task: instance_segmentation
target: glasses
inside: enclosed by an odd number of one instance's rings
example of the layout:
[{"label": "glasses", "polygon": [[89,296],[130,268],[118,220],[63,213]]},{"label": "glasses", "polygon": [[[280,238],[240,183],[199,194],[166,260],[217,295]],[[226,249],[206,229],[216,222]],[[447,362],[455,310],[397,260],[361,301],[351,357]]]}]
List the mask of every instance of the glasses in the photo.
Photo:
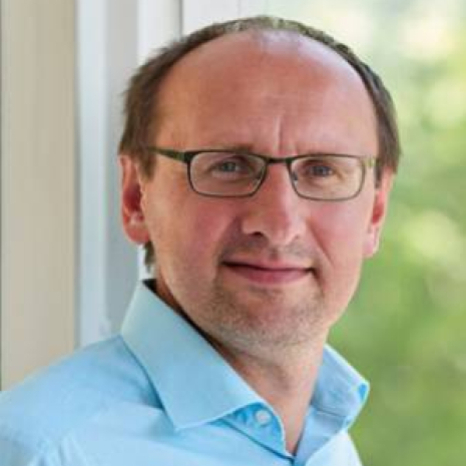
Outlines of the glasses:
[{"label": "glasses", "polygon": [[199,194],[212,197],[246,197],[254,195],[265,180],[268,166],[272,164],[285,164],[289,173],[292,185],[296,193],[303,198],[322,201],[340,201],[352,199],[358,195],[362,189],[368,168],[373,168],[376,164],[376,157],[362,157],[353,155],[333,154],[318,154],[300,155],[283,158],[274,158],[262,155],[235,150],[213,149],[206,149],[191,151],[178,151],[171,149],[159,147],[147,147],[149,151],[187,164],[189,182],[193,190]]}]

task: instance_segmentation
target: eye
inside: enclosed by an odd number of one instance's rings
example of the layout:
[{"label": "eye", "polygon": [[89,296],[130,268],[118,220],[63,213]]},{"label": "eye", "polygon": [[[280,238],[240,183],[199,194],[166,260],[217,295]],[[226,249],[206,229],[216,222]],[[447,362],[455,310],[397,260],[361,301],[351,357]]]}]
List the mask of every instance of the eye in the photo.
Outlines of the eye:
[{"label": "eye", "polygon": [[205,163],[204,171],[208,176],[225,179],[242,179],[252,177],[256,174],[257,168],[252,158],[246,155],[226,153],[212,153],[203,159]]},{"label": "eye", "polygon": [[300,183],[306,183],[320,186],[343,182],[354,173],[354,160],[341,157],[324,156],[320,157],[312,156],[313,157],[298,159],[293,170]]},{"label": "eye", "polygon": [[325,161],[319,160],[311,160],[302,167],[301,168],[301,174],[308,178],[326,178],[331,177],[337,175],[337,172],[332,164]]},{"label": "eye", "polygon": [[243,172],[246,167],[245,166],[244,161],[238,160],[224,160],[226,161],[219,162],[215,165],[212,168],[213,171],[216,171],[224,173],[238,173]]},{"label": "eye", "polygon": [[335,173],[332,167],[328,165],[320,163],[315,163],[308,168],[308,174],[313,176],[320,177],[328,177],[334,175]]}]

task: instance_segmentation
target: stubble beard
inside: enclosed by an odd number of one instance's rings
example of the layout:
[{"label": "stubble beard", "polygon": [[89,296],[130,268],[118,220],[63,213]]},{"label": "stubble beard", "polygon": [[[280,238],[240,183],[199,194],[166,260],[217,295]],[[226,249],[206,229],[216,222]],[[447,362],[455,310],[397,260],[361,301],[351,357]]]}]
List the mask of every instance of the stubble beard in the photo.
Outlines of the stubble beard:
[{"label": "stubble beard", "polygon": [[322,335],[328,332],[326,321],[327,311],[322,291],[316,283],[300,301],[298,296],[291,296],[289,291],[266,289],[256,287],[240,290],[230,290],[216,280],[208,295],[199,299],[200,311],[193,313],[199,317],[197,324],[208,339],[216,346],[220,346],[233,351],[239,351],[252,354],[271,355],[278,351],[281,355],[314,346],[315,341],[322,341]]}]

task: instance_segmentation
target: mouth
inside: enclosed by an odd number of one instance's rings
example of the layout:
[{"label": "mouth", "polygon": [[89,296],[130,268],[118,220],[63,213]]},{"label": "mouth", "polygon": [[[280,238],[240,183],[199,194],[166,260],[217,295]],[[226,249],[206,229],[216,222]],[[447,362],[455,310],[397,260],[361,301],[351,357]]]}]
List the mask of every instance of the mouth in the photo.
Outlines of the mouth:
[{"label": "mouth", "polygon": [[223,264],[228,270],[240,277],[254,283],[262,285],[279,285],[293,283],[303,279],[314,273],[315,269],[311,267],[306,267],[290,264],[267,264],[247,262],[242,262],[228,261]]}]

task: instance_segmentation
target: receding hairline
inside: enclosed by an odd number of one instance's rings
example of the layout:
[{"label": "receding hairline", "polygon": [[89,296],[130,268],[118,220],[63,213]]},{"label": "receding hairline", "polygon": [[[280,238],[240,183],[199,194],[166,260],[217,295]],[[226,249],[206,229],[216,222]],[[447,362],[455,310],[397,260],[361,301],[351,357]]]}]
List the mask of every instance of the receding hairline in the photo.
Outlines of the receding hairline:
[{"label": "receding hairline", "polygon": [[[168,79],[173,71],[194,59],[199,55],[209,53],[215,53],[217,49],[221,50],[222,43],[225,46],[230,45],[230,53],[238,50],[238,45],[247,44],[251,46],[251,51],[257,50],[265,53],[276,54],[282,49],[285,56],[290,57],[294,55],[298,57],[308,58],[312,61],[321,56],[329,57],[333,63],[340,67],[350,70],[359,77],[362,84],[364,84],[361,78],[354,67],[340,54],[329,46],[315,38],[306,36],[299,32],[279,29],[248,29],[238,31],[228,32],[203,43],[186,53],[178,60],[173,65],[167,73],[164,79]],[[229,56],[223,56],[226,61]],[[295,46],[295,49],[289,46]]]},{"label": "receding hairline", "polygon": [[[376,179],[380,180],[383,172],[387,170],[394,173],[397,171],[401,150],[395,107],[390,93],[379,76],[349,47],[323,31],[300,22],[271,16],[262,15],[231,20],[225,22],[211,24],[173,41],[158,51],[143,64],[132,77],[126,92],[125,103],[125,125],[119,146],[119,153],[128,155],[139,165],[146,176],[150,177],[154,167],[155,158],[147,150],[148,140],[157,137],[157,120],[160,116],[160,110],[156,114],[157,100],[161,85],[174,66],[191,52],[217,39],[244,31],[274,32],[273,37],[288,33],[294,33],[307,39],[318,42],[328,50],[335,52],[355,70],[362,80],[376,110],[379,145],[379,158],[376,167]],[[146,253],[145,262],[148,267],[154,262],[154,249],[150,242],[145,245]]]},{"label": "receding hairline", "polygon": [[201,44],[184,55],[172,65],[164,77],[157,92],[157,98],[154,102],[152,136],[156,139],[156,128],[159,129],[165,115],[168,115],[170,103],[165,97],[170,92],[173,81],[183,82],[190,75],[186,73],[197,69],[201,74],[207,69],[202,67],[202,60],[218,53],[224,64],[234,57],[230,53],[237,54],[240,58],[244,58],[244,44],[252,47],[246,52],[258,52],[258,56],[271,57],[282,55],[285,59],[300,58],[309,65],[315,64],[315,72],[324,71],[326,79],[330,76],[338,76],[341,82],[350,80],[357,82],[360,92],[364,95],[375,114],[374,104],[362,78],[355,68],[343,57],[329,46],[314,38],[295,31],[269,28],[271,29],[249,29],[229,32]]}]

